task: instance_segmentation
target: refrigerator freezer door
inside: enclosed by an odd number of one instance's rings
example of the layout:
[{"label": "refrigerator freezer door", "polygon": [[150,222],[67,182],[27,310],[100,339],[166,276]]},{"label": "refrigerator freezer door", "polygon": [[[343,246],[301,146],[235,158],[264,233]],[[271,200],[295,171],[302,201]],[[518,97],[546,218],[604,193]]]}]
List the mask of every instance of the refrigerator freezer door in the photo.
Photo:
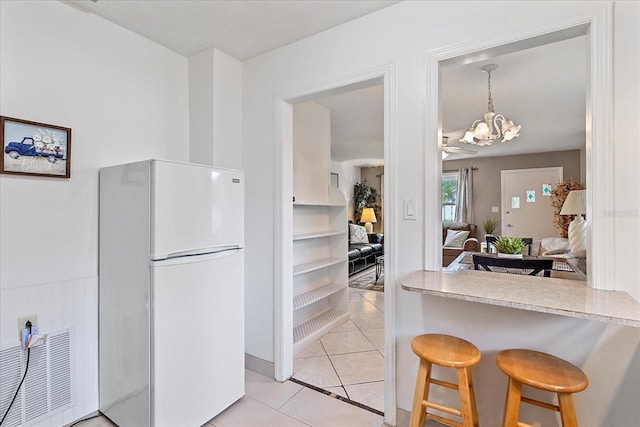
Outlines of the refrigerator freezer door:
[{"label": "refrigerator freezer door", "polygon": [[208,255],[189,257],[151,263],[153,305],[152,303],[152,425],[157,426],[199,426],[205,423],[244,395],[244,336],[243,249]]},{"label": "refrigerator freezer door", "polygon": [[185,253],[207,253],[218,247],[244,246],[244,177],[241,171],[218,169],[205,166],[154,160],[151,165],[151,184],[152,188],[151,205],[151,260],[158,260]]}]

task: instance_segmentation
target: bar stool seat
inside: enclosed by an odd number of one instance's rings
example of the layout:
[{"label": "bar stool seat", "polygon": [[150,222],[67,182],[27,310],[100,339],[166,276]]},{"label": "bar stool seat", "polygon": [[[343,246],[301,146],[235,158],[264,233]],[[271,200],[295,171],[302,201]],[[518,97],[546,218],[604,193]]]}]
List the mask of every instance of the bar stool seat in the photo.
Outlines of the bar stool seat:
[{"label": "bar stool seat", "polygon": [[[519,349],[502,350],[496,357],[496,362],[500,370],[509,377],[508,387],[503,419],[503,427],[527,426],[528,425],[519,421],[519,407],[520,401],[560,412],[563,427],[578,427],[572,394],[586,389],[588,385],[588,377],[578,368],[569,362],[557,357],[533,350]],[[559,405],[550,404],[522,396],[521,392],[522,384],[546,391],[557,393]]]},{"label": "bar stool seat", "polygon": [[[468,341],[453,336],[440,334],[424,334],[414,338],[411,343],[412,350],[420,358],[410,422],[410,427],[423,427],[426,418],[432,419],[446,425],[460,427],[470,427],[479,425],[470,367],[478,363],[481,357],[479,349]],[[460,402],[460,410],[442,405],[428,400],[430,384],[434,384],[453,389],[458,390]],[[457,376],[457,384],[452,383],[430,377],[432,364],[448,367],[455,368]],[[461,418],[462,422],[427,412],[429,408],[457,416]]]}]

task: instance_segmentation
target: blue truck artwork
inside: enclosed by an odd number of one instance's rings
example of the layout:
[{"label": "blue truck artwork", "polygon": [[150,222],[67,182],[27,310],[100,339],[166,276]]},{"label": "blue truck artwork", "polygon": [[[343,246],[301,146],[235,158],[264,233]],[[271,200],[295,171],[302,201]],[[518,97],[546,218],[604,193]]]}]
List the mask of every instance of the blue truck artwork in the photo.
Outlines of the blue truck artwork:
[{"label": "blue truck artwork", "polygon": [[35,156],[46,157],[51,163],[55,163],[58,159],[62,159],[64,156],[63,152],[64,148],[60,142],[55,138],[53,138],[47,136],[43,137],[23,137],[22,142],[9,142],[3,151],[13,159],[17,159],[21,156]]}]

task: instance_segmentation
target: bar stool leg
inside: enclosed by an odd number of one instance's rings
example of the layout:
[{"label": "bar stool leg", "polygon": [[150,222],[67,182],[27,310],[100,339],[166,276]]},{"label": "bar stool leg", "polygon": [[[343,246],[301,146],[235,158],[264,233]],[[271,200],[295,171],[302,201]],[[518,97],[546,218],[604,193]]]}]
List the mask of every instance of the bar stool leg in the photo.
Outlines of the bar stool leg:
[{"label": "bar stool leg", "polygon": [[521,383],[509,377],[507,393],[503,418],[503,423],[502,427],[517,427],[519,418],[519,409],[521,398],[521,390],[522,386]]},{"label": "bar stool leg", "polygon": [[471,373],[469,367],[457,368],[457,376],[459,396],[463,422],[463,427],[472,427],[477,426],[477,411],[475,405],[475,399],[471,381]]},{"label": "bar stool leg", "polygon": [[479,427],[479,421],[475,396],[475,389],[473,384],[471,370],[469,366],[465,369],[467,370],[468,382],[471,392],[470,394],[471,398],[471,404],[473,416],[473,423],[475,427]]},{"label": "bar stool leg", "polygon": [[562,423],[562,427],[578,427],[572,394],[570,393],[558,393],[558,398],[559,404]]},{"label": "bar stool leg", "polygon": [[417,376],[413,404],[410,421],[410,427],[423,427],[426,419],[426,408],[423,407],[422,402],[428,399],[430,384],[431,372],[432,364],[424,359],[420,359]]}]

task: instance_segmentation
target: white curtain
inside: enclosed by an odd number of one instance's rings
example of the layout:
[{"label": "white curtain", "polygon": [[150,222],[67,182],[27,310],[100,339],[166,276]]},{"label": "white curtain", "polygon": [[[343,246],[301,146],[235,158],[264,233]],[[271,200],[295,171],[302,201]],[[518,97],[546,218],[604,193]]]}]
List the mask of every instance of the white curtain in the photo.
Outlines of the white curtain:
[{"label": "white curtain", "polygon": [[471,224],[474,224],[473,205],[473,177],[472,168],[461,168],[458,172],[455,218],[457,222],[463,222]]}]

